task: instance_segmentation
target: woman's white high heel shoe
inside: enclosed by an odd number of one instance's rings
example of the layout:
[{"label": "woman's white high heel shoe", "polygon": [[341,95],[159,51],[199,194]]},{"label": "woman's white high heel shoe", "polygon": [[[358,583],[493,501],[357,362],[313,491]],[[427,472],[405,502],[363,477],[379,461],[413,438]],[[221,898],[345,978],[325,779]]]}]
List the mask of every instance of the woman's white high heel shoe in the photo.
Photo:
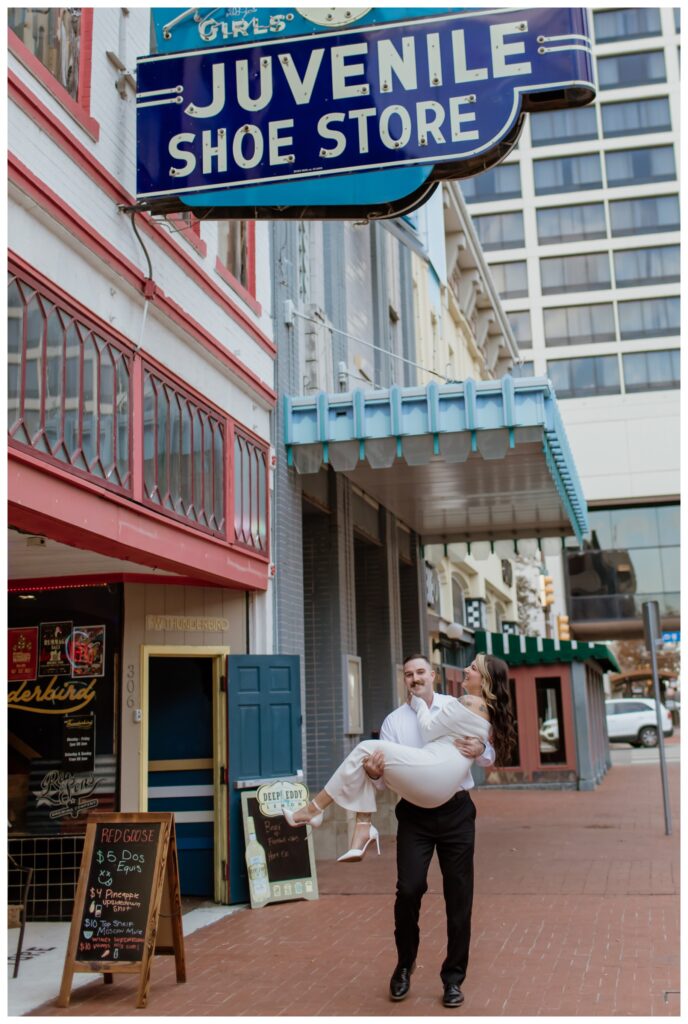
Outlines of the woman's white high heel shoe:
[{"label": "woman's white high heel shoe", "polygon": [[293,827],[301,827],[306,825],[310,825],[315,828],[319,827],[322,823],[324,815],[324,811],[319,807],[315,800],[310,801],[317,809],[318,813],[306,821],[294,820],[294,813],[282,804],[282,812],[288,824]]},{"label": "woman's white high heel shoe", "polygon": [[369,827],[369,838],[361,849],[352,848],[344,854],[336,859],[339,862],[357,862],[362,860],[368,848],[372,842],[375,842],[378,855],[380,855],[379,833],[376,827],[371,823]]}]

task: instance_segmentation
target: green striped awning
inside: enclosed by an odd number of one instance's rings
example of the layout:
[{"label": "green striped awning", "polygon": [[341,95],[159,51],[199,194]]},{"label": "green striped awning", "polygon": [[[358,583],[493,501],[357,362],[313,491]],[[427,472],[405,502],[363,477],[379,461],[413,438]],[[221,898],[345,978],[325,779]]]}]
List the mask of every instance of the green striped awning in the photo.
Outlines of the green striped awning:
[{"label": "green striped awning", "polygon": [[532,665],[594,660],[606,671],[620,672],[616,658],[606,645],[579,641],[563,641],[535,636],[511,635],[476,630],[475,635],[476,652],[492,654],[503,659],[510,665],[514,666],[524,664]]}]

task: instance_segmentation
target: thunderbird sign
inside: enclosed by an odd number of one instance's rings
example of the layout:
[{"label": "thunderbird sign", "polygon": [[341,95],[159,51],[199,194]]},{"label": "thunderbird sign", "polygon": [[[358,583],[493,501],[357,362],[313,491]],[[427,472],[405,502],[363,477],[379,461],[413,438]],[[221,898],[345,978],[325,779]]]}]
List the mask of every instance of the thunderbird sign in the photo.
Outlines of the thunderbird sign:
[{"label": "thunderbird sign", "polygon": [[390,212],[388,202],[400,200],[405,210],[424,200],[439,179],[467,177],[499,161],[516,141],[525,111],[582,104],[594,97],[591,46],[584,9],[465,10],[408,19],[370,23],[327,32],[322,26],[307,35],[283,35],[276,30],[245,42],[245,35],[226,44],[214,21],[213,45],[191,51],[163,53],[139,59],[137,73],[138,197],[149,209],[216,208],[215,216],[247,216],[246,207],[280,204],[323,217],[323,207],[362,206],[363,196],[352,199],[351,182],[379,179],[367,196],[366,215],[398,215],[400,205]]}]

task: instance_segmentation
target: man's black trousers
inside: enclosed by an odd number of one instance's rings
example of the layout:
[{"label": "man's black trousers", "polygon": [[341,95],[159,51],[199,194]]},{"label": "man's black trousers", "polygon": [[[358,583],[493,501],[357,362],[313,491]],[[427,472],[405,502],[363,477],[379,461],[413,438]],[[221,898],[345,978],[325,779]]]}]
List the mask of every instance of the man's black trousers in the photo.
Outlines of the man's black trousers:
[{"label": "man's black trousers", "polygon": [[476,810],[468,792],[459,792],[446,803],[434,809],[420,808],[402,799],[397,803],[397,889],[395,905],[395,936],[399,966],[410,967],[416,959],[420,938],[418,922],[422,897],[427,889],[427,874],[433,853],[436,848],[443,879],[443,888],[446,908],[448,941],[447,955],[440,972],[444,984],[462,984],[466,975],[468,961],[473,890],[473,866]]}]

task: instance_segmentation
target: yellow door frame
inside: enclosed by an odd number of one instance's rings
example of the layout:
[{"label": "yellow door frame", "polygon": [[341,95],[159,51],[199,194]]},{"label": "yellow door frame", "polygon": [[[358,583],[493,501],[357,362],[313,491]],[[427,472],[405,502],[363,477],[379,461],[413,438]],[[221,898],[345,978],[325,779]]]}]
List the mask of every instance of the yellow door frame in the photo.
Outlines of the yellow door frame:
[{"label": "yellow door frame", "polygon": [[149,768],[148,747],[149,712],[149,662],[151,657],[212,658],[213,742],[214,845],[214,898],[217,903],[229,903],[229,881],[225,877],[224,865],[228,865],[229,856],[228,841],[228,792],[227,788],[228,764],[227,732],[228,724],[227,693],[222,691],[221,680],[227,669],[227,657],[230,653],[230,648],[226,646],[166,645],[141,645],[141,693],[142,713],[139,770],[139,810],[146,811],[148,807],[148,772]]}]

